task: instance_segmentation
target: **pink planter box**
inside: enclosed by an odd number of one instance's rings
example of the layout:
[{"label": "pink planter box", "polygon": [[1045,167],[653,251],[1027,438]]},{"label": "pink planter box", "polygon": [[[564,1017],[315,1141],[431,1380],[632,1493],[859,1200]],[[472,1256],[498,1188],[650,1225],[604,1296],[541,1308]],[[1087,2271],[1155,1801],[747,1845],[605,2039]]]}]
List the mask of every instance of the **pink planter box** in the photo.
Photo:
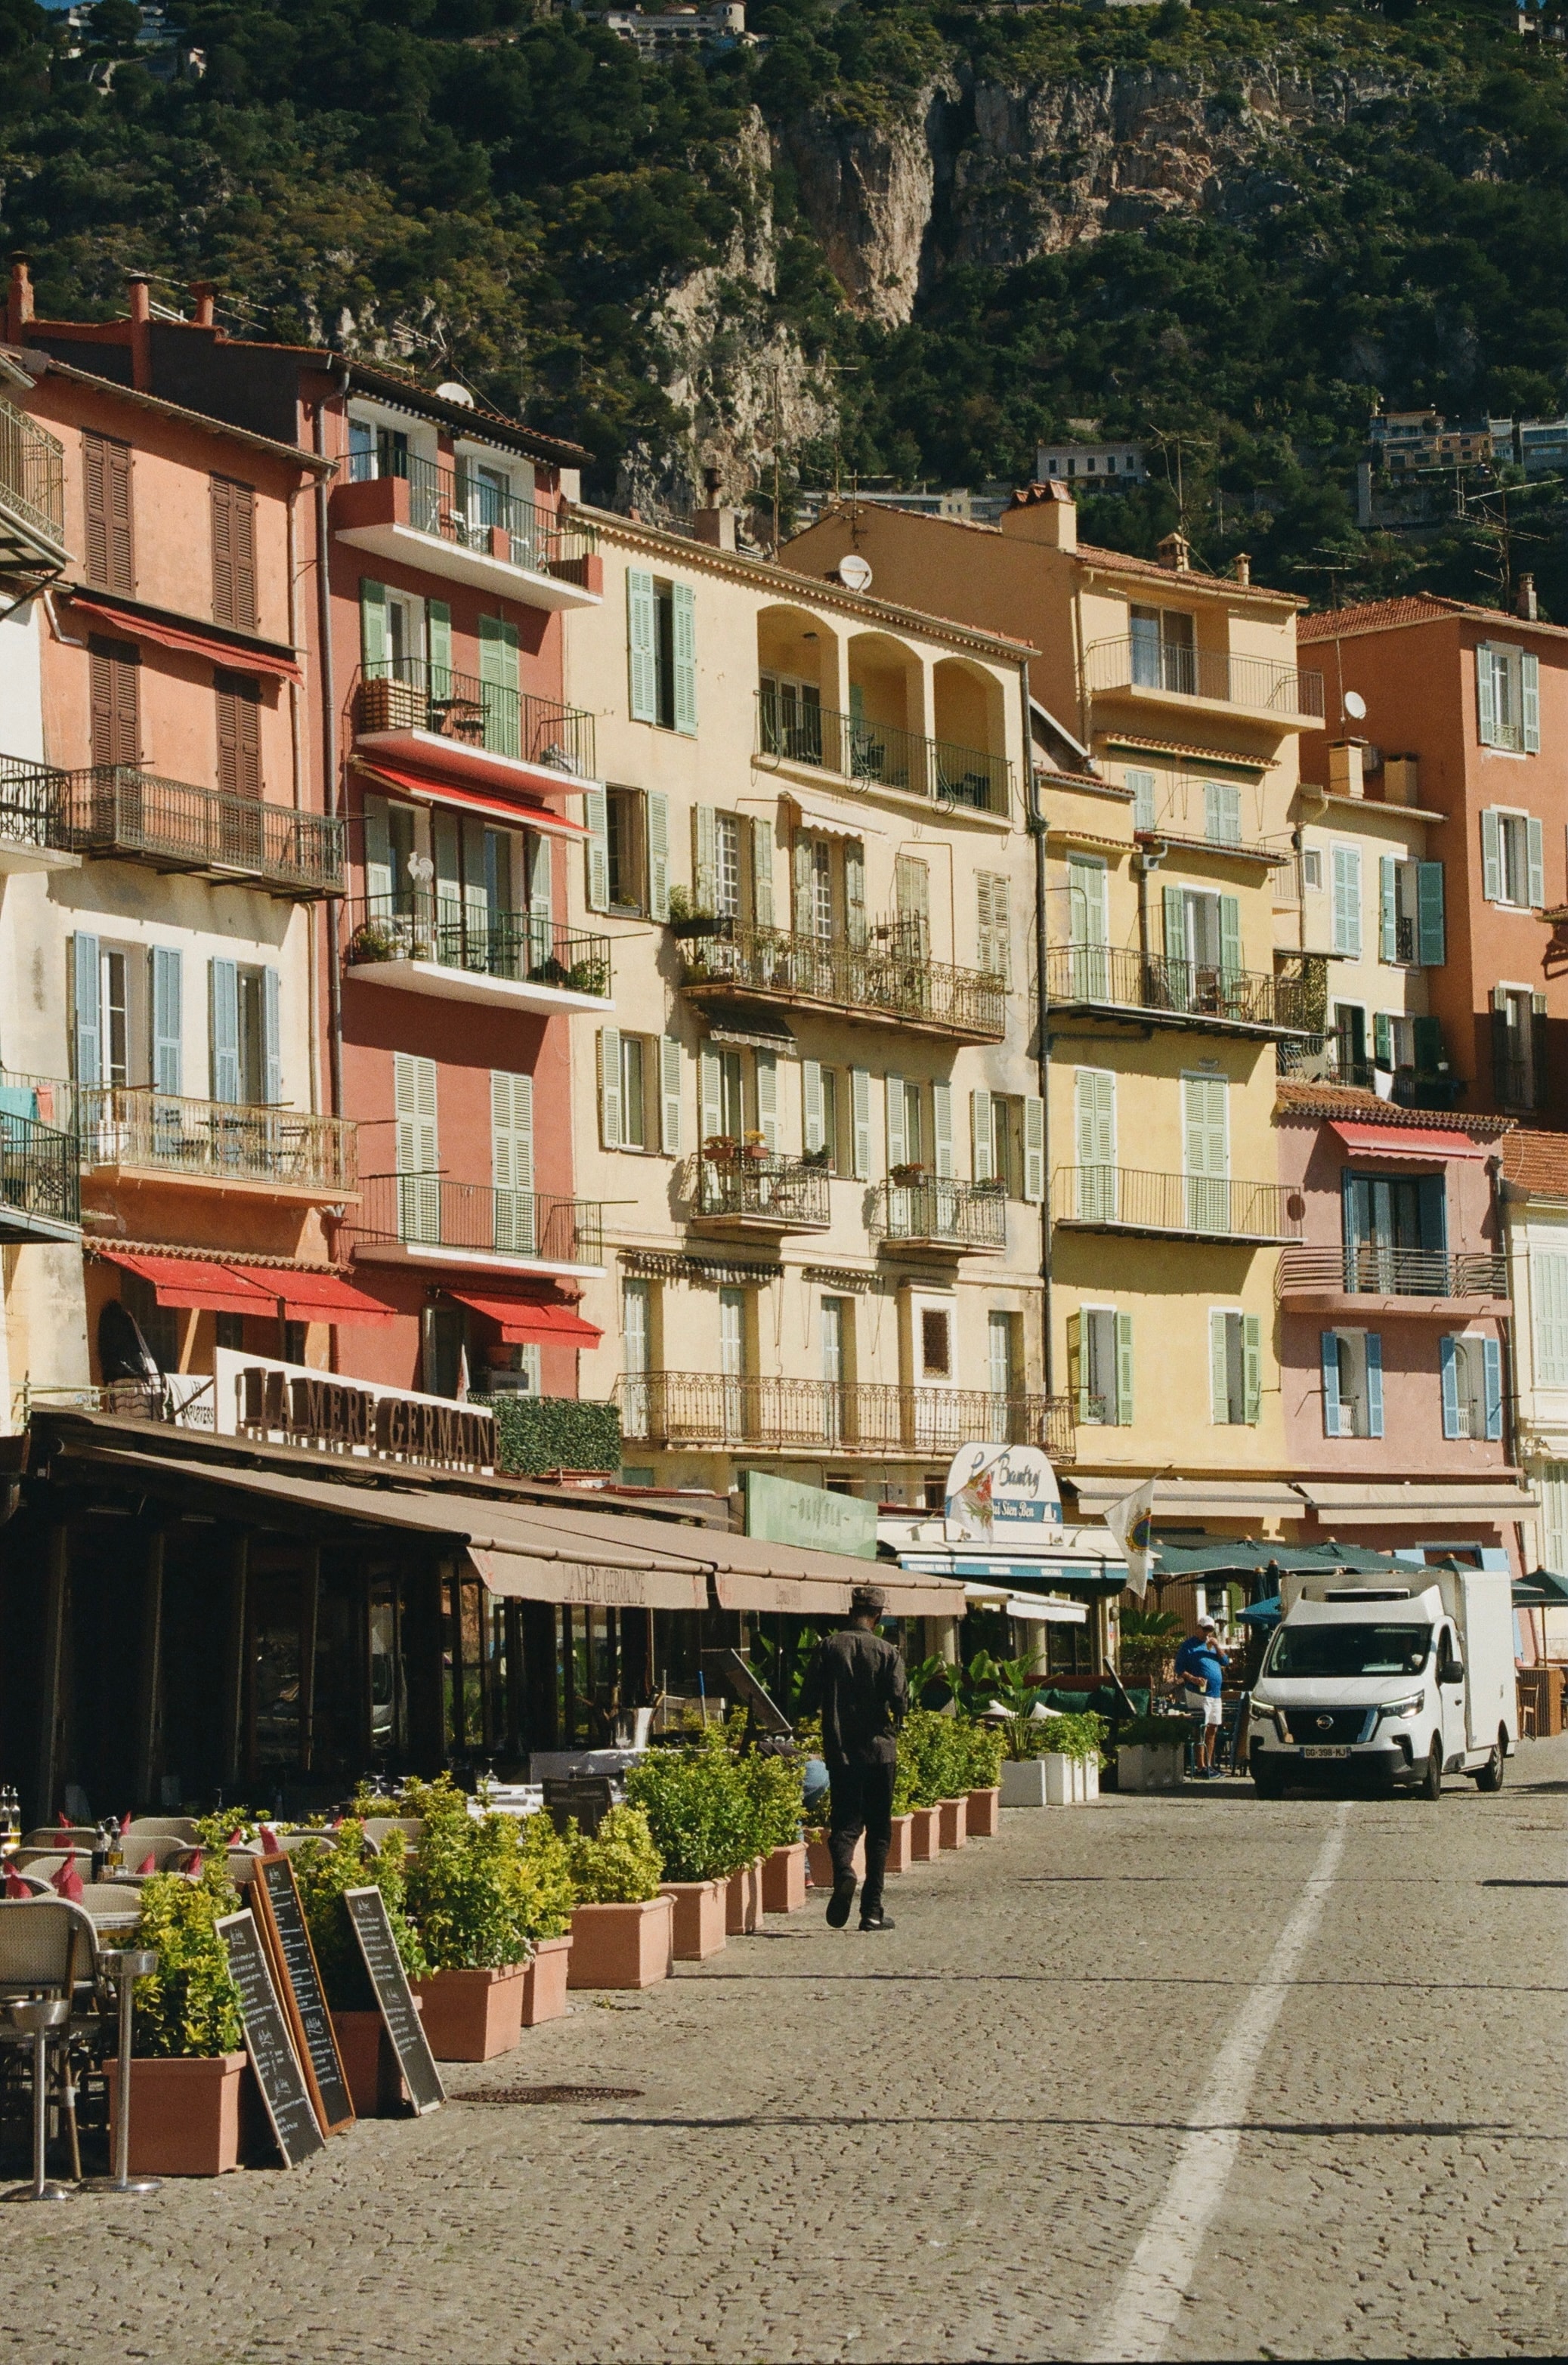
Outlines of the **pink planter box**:
[{"label": "pink planter box", "polygon": [[527,1965],[521,1964],[497,1968],[445,1968],[410,1985],[421,2002],[424,2031],[436,2060],[480,2062],[515,2048],[521,2035]]},{"label": "pink planter box", "polygon": [[729,1877],[726,1886],[725,1929],[729,1935],[751,1934],[758,1928],[762,1915],[762,1859],[758,1858],[740,1867]]},{"label": "pink planter box", "polygon": [[763,1906],[765,1912],[791,1912],[804,1906],[806,1896],[806,1845],[803,1842],[778,1846],[762,1860]]},{"label": "pink planter box", "polygon": [[[134,2057],[131,2063],[129,2171],[133,2176],[215,2176],[239,2167],[241,2150],[241,2096],[249,2071],[247,2055],[242,2051],[214,2057]],[[109,2078],[111,2146],[114,2135],[118,2077]]]},{"label": "pink planter box", "polygon": [[569,1989],[642,1989],[664,1980],[669,1974],[672,1959],[673,1905],[668,1896],[640,1902],[578,1905],[574,1911],[571,1929],[572,1945],[567,1982]]},{"label": "pink planter box", "polygon": [[911,1817],[911,1842],[913,1860],[917,1863],[935,1861],[940,1850],[939,1810],[935,1807],[913,1810]]},{"label": "pink planter box", "polygon": [[946,1850],[962,1847],[966,1843],[968,1834],[967,1819],[968,1794],[940,1801],[938,1807],[940,1847]]},{"label": "pink planter box", "polygon": [[726,1945],[726,1881],[717,1878],[711,1880],[664,1884],[661,1893],[671,1900],[673,1907],[673,1944],[676,1961],[702,1961]]},{"label": "pink planter box", "polygon": [[1000,1788],[971,1790],[968,1794],[968,1835],[972,1838],[991,1838],[998,1835],[1000,1824]]},{"label": "pink planter box", "polygon": [[[807,1861],[811,1882],[814,1888],[831,1889],[834,1880],[834,1869],[828,1841],[824,1838],[807,1843]],[[857,1878],[864,1877],[865,1866],[864,1836],[857,1842],[852,1866]]]},{"label": "pink planter box", "polygon": [[913,1861],[913,1816],[907,1813],[892,1817],[890,1841],[886,1870],[889,1875],[906,1871]]},{"label": "pink planter box", "polygon": [[566,2015],[567,1979],[572,1943],[569,1933],[559,1937],[537,1940],[533,1957],[527,1967],[524,1978],[521,2022],[522,2027],[532,2027]]},{"label": "pink planter box", "polygon": [[333,2012],[333,2027],[356,2117],[397,2116],[409,2094],[379,2012]]}]

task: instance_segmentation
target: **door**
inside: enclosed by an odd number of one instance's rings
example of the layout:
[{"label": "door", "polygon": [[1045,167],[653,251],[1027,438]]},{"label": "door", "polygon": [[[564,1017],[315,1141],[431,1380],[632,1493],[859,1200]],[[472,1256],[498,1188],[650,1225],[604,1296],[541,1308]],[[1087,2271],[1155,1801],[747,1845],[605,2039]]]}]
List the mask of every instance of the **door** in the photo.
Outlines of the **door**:
[{"label": "door", "polygon": [[532,1075],[492,1070],[492,1160],[494,1193],[494,1241],[497,1253],[530,1256],[537,1254],[532,1142]]},{"label": "door", "polygon": [[1445,1621],[1439,1636],[1437,1670],[1445,1765],[1451,1765],[1456,1758],[1462,1758],[1467,1745],[1464,1681],[1448,1681],[1449,1674],[1461,1659],[1453,1629]]},{"label": "door", "polygon": [[1104,1000],[1111,994],[1106,951],[1108,937],[1107,872],[1104,863],[1071,857],[1068,866],[1070,931],[1072,952],[1072,992],[1080,998]]},{"label": "door", "polygon": [[1108,1071],[1078,1070],[1075,1076],[1076,1165],[1078,1169],[1077,1210],[1080,1220],[1114,1220],[1117,1209],[1114,1075]]},{"label": "door", "polygon": [[1186,1075],[1182,1078],[1183,1096],[1185,1177],[1185,1221],[1188,1230],[1222,1231],[1229,1227],[1228,1142],[1226,1084],[1223,1077]]},{"label": "door", "polygon": [[533,752],[523,746],[519,690],[519,633],[517,626],[500,618],[482,615],[479,620],[481,697],[484,710],[484,743],[487,751],[516,758]]},{"label": "door", "polygon": [[845,1377],[845,1304],[840,1298],[823,1298],[821,1305],[822,1328],[822,1362],[824,1404],[823,1440],[835,1446],[844,1439],[843,1396]]},{"label": "door", "polygon": [[720,1291],[720,1364],[722,1380],[723,1433],[728,1440],[738,1440],[745,1432],[745,1294],[740,1288],[724,1288]]},{"label": "door", "polygon": [[622,1426],[625,1435],[641,1438],[649,1434],[648,1376],[650,1366],[650,1285],[646,1281],[628,1280],[622,1283],[622,1356],[624,1378],[622,1395]]},{"label": "door", "polygon": [[400,1052],[394,1054],[399,1237],[405,1240],[439,1244],[441,1239],[441,1191],[437,1134],[436,1070],[433,1060]]}]

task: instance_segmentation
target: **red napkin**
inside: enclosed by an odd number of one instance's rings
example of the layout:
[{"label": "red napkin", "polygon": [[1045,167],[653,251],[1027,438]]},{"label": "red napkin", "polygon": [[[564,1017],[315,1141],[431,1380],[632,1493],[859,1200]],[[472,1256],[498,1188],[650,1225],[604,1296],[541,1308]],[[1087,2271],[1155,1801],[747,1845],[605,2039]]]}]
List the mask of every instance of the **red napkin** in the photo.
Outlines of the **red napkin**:
[{"label": "red napkin", "polygon": [[227,1844],[231,1847],[243,1844],[241,1830],[237,1826],[230,1835]]},{"label": "red napkin", "polygon": [[263,1853],[268,1855],[275,1855],[283,1853],[275,1834],[269,1826],[263,1825],[261,1829],[261,1834]]},{"label": "red napkin", "polygon": [[4,1894],[7,1900],[25,1900],[36,1894],[21,1878],[13,1866],[7,1864],[6,1867]]},{"label": "red napkin", "polygon": [[57,1814],[57,1827],[63,1829],[68,1829],[72,1828],[70,1819],[63,1810]]},{"label": "red napkin", "polygon": [[84,1884],[75,1866],[75,1850],[73,1846],[68,1853],[66,1861],[53,1878],[51,1885],[56,1893],[72,1901],[81,1901],[84,1895]]},{"label": "red napkin", "polygon": [[118,1828],[122,1836],[129,1829],[132,1820],[129,1810],[127,1810],[120,1820]]},{"label": "red napkin", "polygon": [[201,1874],[204,1865],[203,1852],[198,1849],[184,1867],[185,1872],[188,1877],[195,1877]]},{"label": "red napkin", "polygon": [[137,1867],[139,1874],[151,1874],[155,1872],[156,1866],[154,1855],[151,1851]]}]

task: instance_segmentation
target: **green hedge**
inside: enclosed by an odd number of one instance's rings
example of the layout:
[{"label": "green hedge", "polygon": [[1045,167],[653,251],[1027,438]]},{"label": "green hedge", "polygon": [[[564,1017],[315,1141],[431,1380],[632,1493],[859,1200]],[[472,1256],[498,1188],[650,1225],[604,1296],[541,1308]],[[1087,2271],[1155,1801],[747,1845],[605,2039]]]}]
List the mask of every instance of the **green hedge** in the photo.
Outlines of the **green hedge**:
[{"label": "green hedge", "polygon": [[488,1401],[496,1418],[499,1467],[504,1471],[529,1477],[557,1469],[618,1472],[622,1459],[622,1439],[619,1408],[613,1404],[506,1393]]}]

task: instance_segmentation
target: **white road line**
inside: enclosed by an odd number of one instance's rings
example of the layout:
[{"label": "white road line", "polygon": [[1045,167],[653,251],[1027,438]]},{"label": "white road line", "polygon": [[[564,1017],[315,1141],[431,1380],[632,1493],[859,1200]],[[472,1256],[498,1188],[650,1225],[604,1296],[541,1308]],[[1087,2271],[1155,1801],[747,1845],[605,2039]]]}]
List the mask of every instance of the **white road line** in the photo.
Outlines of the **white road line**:
[{"label": "white road line", "polygon": [[1221,2203],[1240,2146],[1240,2126],[1265,2048],[1275,2026],[1297,1966],[1316,1933],[1345,1843],[1350,1802],[1342,1802],[1304,1890],[1207,2077],[1204,2101],[1193,2115],[1163,2197],[1145,2231],[1092,2356],[1097,2365],[1142,2365],[1159,2357],[1180,2310],[1210,2225]]}]

